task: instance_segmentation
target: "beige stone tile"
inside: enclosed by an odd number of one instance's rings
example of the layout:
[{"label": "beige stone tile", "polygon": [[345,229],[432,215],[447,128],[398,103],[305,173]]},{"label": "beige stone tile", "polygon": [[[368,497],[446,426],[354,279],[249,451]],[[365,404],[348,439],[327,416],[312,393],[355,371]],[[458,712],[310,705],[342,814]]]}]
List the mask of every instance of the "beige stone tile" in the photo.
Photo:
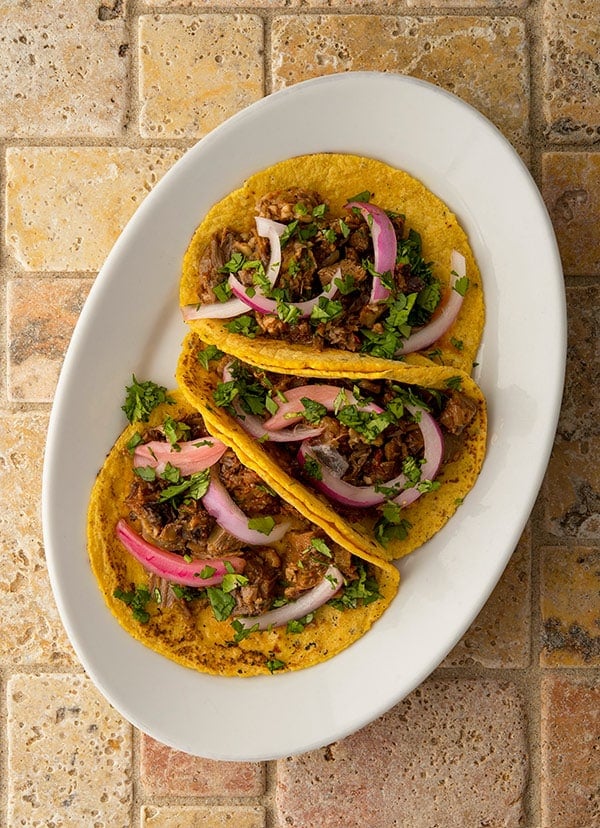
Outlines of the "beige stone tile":
[{"label": "beige stone tile", "polygon": [[143,806],[141,812],[141,828],[266,828],[266,816],[265,809],[260,806],[251,807],[241,806]]},{"label": "beige stone tile", "polygon": [[600,351],[598,347],[600,340],[600,318],[598,311],[600,304],[600,287],[592,286],[567,287],[568,340],[565,385],[558,427],[558,435],[565,441],[569,440],[585,442],[588,438],[600,435],[600,419],[598,415],[598,390],[600,386]]},{"label": "beige stone tile", "polygon": [[527,527],[501,579],[482,610],[465,635],[443,662],[443,666],[459,666],[476,663],[488,668],[525,668],[530,662],[531,615],[531,529]]},{"label": "beige stone tile", "polygon": [[145,196],[182,153],[173,149],[110,147],[89,147],[12,147],[7,150],[7,210],[6,242],[11,252],[22,267],[31,271],[95,271],[99,269],[119,234]]},{"label": "beige stone tile", "polygon": [[549,152],[542,155],[542,191],[556,234],[564,270],[567,275],[600,275],[600,235],[597,231],[600,221],[600,152]]},{"label": "beige stone tile", "polygon": [[26,825],[30,828],[45,826],[80,826],[109,825],[113,828],[129,828],[132,802],[131,767],[131,727],[103,699],[83,674],[38,674],[34,675],[16,675],[9,679],[7,691],[8,719],[8,817],[10,826]]},{"label": "beige stone tile", "polygon": [[540,655],[541,666],[554,667],[581,667],[600,666],[600,550],[586,547],[553,547],[541,549],[541,611],[542,629],[541,634],[543,649]]},{"label": "beige stone tile", "polygon": [[593,686],[583,680],[576,682],[566,677],[545,677],[542,684],[542,713],[541,744],[542,756],[541,779],[542,828],[594,828],[600,824],[600,801],[598,749],[600,742],[600,686]]},{"label": "beige stone tile", "polygon": [[568,442],[559,440],[555,443],[544,483],[544,500],[546,528],[551,534],[575,539],[580,542],[597,541],[600,537],[600,466],[597,461],[600,454],[600,436],[594,436],[587,440]]},{"label": "beige stone tile", "polygon": [[528,43],[522,20],[510,17],[486,18],[465,16],[429,17],[400,17],[381,15],[295,15],[276,17],[273,23],[272,46],[273,81],[277,89],[311,77],[349,70],[370,70],[398,72],[424,79],[449,90],[473,105],[494,122],[523,154],[527,153],[529,113]]},{"label": "beige stone tile", "polygon": [[447,681],[429,679],[402,702],[378,720],[357,733],[326,748],[278,761],[276,800],[279,824],[316,828],[333,824],[350,828],[388,828],[392,825],[421,826],[485,826],[489,828],[513,828],[524,824],[524,796],[527,774],[526,725],[521,696],[512,684],[493,681]]},{"label": "beige stone tile", "polygon": [[259,796],[264,792],[265,782],[265,768],[261,763],[223,762],[196,757],[168,747],[142,733],[141,744],[140,774],[145,790],[151,795],[235,796],[240,797]]},{"label": "beige stone tile", "polygon": [[0,1],[0,136],[114,136],[122,132],[126,117],[127,101],[128,46],[126,26],[122,15],[102,18],[97,0],[48,0],[43,3]]},{"label": "beige stone tile", "polygon": [[8,334],[8,395],[10,400],[17,401],[44,402],[52,400],[59,373],[71,335],[91,286],[91,281],[86,279],[31,278],[15,280],[9,283],[7,292]]},{"label": "beige stone tile", "polygon": [[548,138],[558,141],[593,143],[600,139],[600,83],[598,73],[598,53],[600,49],[600,0],[545,0],[543,7],[543,72],[544,112]]},{"label": "beige stone tile", "polygon": [[234,113],[263,96],[264,89],[263,46],[263,23],[259,17],[251,15],[210,14],[197,16],[170,14],[141,17],[139,22],[140,100],[140,132],[145,137],[183,137],[196,138],[204,135]]},{"label": "beige stone tile", "polygon": [[36,412],[26,413],[0,412],[0,556],[2,563],[0,574],[0,666],[11,667],[30,664],[73,665],[76,661],[59,618],[53,598],[44,557],[40,512],[42,459],[48,415]]}]

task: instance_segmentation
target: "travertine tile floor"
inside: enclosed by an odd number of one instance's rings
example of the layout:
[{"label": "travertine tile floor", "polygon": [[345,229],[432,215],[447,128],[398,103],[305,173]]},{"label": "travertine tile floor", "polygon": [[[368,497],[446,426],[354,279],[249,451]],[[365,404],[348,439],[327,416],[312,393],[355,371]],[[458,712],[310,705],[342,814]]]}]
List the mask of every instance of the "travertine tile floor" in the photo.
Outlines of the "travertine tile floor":
[{"label": "travertine tile floor", "polygon": [[[0,247],[0,323],[6,344],[0,355],[0,488],[0,826],[144,826],[148,828],[312,828],[436,828],[597,828],[600,824],[600,510],[598,356],[600,252],[600,0],[271,0],[162,0],[0,0],[0,178],[3,232]],[[569,320],[569,353],[564,401],[551,462],[530,522],[500,584],[466,635],[431,678],[383,718],[342,742],[300,757],[264,764],[223,764],[180,754],[135,731],[102,699],[82,671],[62,630],[45,570],[40,521],[40,472],[48,414],[64,351],[92,281],[121,228],[151,188],[183,151],[225,118],[270,91],[316,75],[361,68],[412,74],[451,90],[480,109],[513,143],[540,186],[556,231],[564,268]]]}]

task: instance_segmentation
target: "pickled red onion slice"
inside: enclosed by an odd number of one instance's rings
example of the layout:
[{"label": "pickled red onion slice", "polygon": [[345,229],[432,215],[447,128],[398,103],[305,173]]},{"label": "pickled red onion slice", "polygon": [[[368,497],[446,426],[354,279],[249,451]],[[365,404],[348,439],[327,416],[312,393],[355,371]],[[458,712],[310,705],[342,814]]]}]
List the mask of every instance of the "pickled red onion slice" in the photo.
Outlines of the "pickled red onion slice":
[{"label": "pickled red onion slice", "polygon": [[[277,431],[266,431],[263,421],[259,416],[245,413],[242,408],[238,400],[234,399],[232,405],[236,415],[236,418],[243,429],[251,436],[259,440],[268,440],[272,442],[293,442],[307,439],[318,436],[322,433],[323,428],[304,427],[296,428],[288,428]],[[230,382],[233,378],[231,373],[229,363],[223,368],[223,378],[224,382]]]},{"label": "pickled red onion slice", "polygon": [[454,249],[451,254],[451,288],[447,297],[434,313],[429,323],[413,333],[403,342],[396,355],[411,353],[422,350],[435,342],[449,329],[456,319],[462,306],[464,297],[454,289],[457,279],[466,277],[466,264],[465,257]]},{"label": "pickled red onion slice", "polygon": [[[380,488],[393,488],[405,486],[408,481],[405,475],[401,474],[377,487],[373,486],[356,486],[343,481],[324,465],[320,463],[321,479],[312,478],[313,485],[333,500],[354,507],[365,508],[383,503],[387,498]],[[421,468],[421,480],[433,481],[439,470],[443,457],[444,445],[442,433],[436,420],[426,410],[408,404],[407,408],[416,419],[424,441],[424,462]],[[407,506],[419,497],[421,493],[417,485],[403,489],[397,496],[390,498],[401,506]],[[308,459],[316,459],[308,443],[302,443],[298,453],[298,460],[303,467]]]},{"label": "pickled red onion slice", "polygon": [[213,476],[207,491],[202,500],[203,505],[207,512],[216,519],[217,523],[228,532],[245,543],[251,545],[263,545],[276,542],[282,539],[290,527],[289,521],[283,521],[275,525],[271,531],[267,534],[255,529],[249,529],[249,518],[234,502],[226,489],[217,477]]},{"label": "pickled red onion slice", "polygon": [[281,258],[281,246],[280,237],[287,228],[286,225],[261,216],[256,216],[255,220],[258,236],[269,239],[270,249],[270,259],[266,271],[267,278],[272,286],[274,286],[280,272]]},{"label": "pickled red onion slice", "polygon": [[222,319],[231,318],[247,312],[247,305],[238,299],[234,298],[222,303],[220,302],[205,304],[198,303],[182,306],[181,309],[183,320],[187,322],[200,319]]},{"label": "pickled red onion slice", "polygon": [[[236,572],[242,572],[246,563],[242,558],[234,556],[225,558],[213,559],[201,559],[186,561],[182,556],[153,545],[132,529],[124,519],[119,519],[116,528],[116,534],[118,538],[128,551],[149,571],[170,582],[199,588],[219,584],[227,572],[226,563]],[[208,568],[215,571],[207,577],[201,577],[200,573]]]},{"label": "pickled red onion slice", "polygon": [[[351,392],[338,386],[318,384],[295,387],[283,392],[287,401],[279,403],[278,411],[263,423],[264,428],[269,431],[277,431],[285,425],[289,426],[299,422],[303,419],[301,411],[302,406],[301,399],[307,398],[324,406],[329,411],[333,411],[339,404],[341,395],[345,395],[345,400],[340,407],[357,404],[357,400]],[[359,406],[360,410],[373,411],[380,413],[382,408],[373,403],[368,403],[363,406]]]},{"label": "pickled red onion slice", "polygon": [[[354,201],[346,204],[346,208],[357,208],[361,213],[370,228],[374,250],[374,268],[377,274],[394,273],[397,251],[397,239],[393,224],[384,210],[376,205],[366,202],[358,202]],[[390,290],[384,286],[380,276],[374,275],[370,303],[376,303],[384,301],[390,296]]]},{"label": "pickled red onion slice", "polygon": [[211,437],[203,437],[196,440],[178,442],[179,450],[175,449],[171,444],[165,441],[156,440],[137,446],[134,451],[133,460],[133,468],[148,467],[154,467],[158,474],[162,474],[167,464],[177,468],[184,477],[208,468],[218,461],[225,452],[227,447],[220,441]]},{"label": "pickled red onion slice", "polygon": [[258,616],[244,616],[237,619],[242,626],[247,630],[254,628],[261,630],[282,626],[293,620],[297,620],[316,610],[337,594],[343,585],[344,581],[343,575],[337,567],[330,565],[327,569],[321,582],[294,601]]}]

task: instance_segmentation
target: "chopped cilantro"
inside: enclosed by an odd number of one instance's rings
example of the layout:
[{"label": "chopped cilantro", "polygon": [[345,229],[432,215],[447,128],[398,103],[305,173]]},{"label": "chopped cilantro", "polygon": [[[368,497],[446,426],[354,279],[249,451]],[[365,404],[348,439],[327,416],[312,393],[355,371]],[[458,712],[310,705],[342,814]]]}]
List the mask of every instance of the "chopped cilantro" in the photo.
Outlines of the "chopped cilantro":
[{"label": "chopped cilantro", "polygon": [[231,287],[227,281],[225,281],[214,285],[213,290],[215,296],[219,302],[224,303],[230,300],[232,296],[232,291]]},{"label": "chopped cilantro", "polygon": [[468,277],[464,276],[457,279],[454,284],[453,288],[460,296],[464,297],[469,287],[470,283]]},{"label": "chopped cilantro", "polygon": [[275,525],[275,520],[270,516],[263,517],[250,518],[248,521],[248,529],[255,530],[267,536],[271,534]]},{"label": "chopped cilantro", "polygon": [[392,501],[388,501],[383,504],[382,509],[382,516],[377,522],[375,526],[375,535],[378,541],[384,546],[390,541],[395,539],[402,540],[406,538],[411,527],[409,521],[402,517],[402,510],[400,506]]},{"label": "chopped cilantro", "polygon": [[165,419],[163,425],[163,429],[166,436],[173,449],[180,450],[179,441],[186,438],[189,436],[190,428],[187,424],[175,420],[170,416]]},{"label": "chopped cilantro", "polygon": [[328,558],[332,558],[332,553],[327,543],[323,539],[319,538],[312,538],[310,543],[311,547],[323,555]]},{"label": "chopped cilantro", "polygon": [[142,436],[139,432],[135,432],[127,443],[126,446],[127,450],[131,453],[133,453],[135,449],[142,441]]},{"label": "chopped cilantro", "polygon": [[147,609],[147,604],[153,599],[147,587],[137,586],[134,590],[127,591],[117,588],[113,591],[113,596],[124,603],[131,608],[134,619],[141,623],[147,623],[150,619],[150,614]]},{"label": "chopped cilantro", "polygon": [[287,622],[286,628],[286,632],[293,634],[298,634],[302,632],[307,624],[311,623],[314,619],[314,612],[312,612],[299,619],[294,619]]},{"label": "chopped cilantro", "polygon": [[225,353],[214,345],[207,345],[204,349],[198,352],[197,357],[199,363],[208,371],[209,362],[215,360],[220,359]]},{"label": "chopped cilantro", "polygon": [[285,662],[275,658],[266,660],[266,665],[270,672],[272,673],[278,670],[285,668]]},{"label": "chopped cilantro", "polygon": [[311,457],[306,457],[304,463],[303,469],[306,475],[311,478],[318,480],[322,480],[322,472],[321,467],[317,460]]},{"label": "chopped cilantro", "polygon": [[449,388],[453,390],[459,390],[461,386],[462,382],[462,378],[459,376],[454,376],[447,379],[445,385]]},{"label": "chopped cilantro", "polygon": [[[184,495],[184,501],[189,500],[198,500],[206,494],[210,483],[210,470],[206,469],[195,473],[187,477],[182,478],[179,473],[177,477],[171,473],[168,478],[172,484],[163,489],[159,498],[159,502],[163,502],[176,499]],[[170,465],[168,463],[162,476],[165,477]]]},{"label": "chopped cilantro", "polygon": [[343,312],[343,308],[342,303],[336,300],[332,300],[322,295],[319,299],[318,304],[311,310],[310,320],[315,323],[328,322],[340,316]]},{"label": "chopped cilantro", "polygon": [[218,587],[207,587],[206,592],[215,618],[219,621],[224,621],[230,616],[235,606],[235,598],[229,593]]},{"label": "chopped cilantro", "polygon": [[122,409],[125,413],[128,420],[131,423],[138,421],[147,422],[150,414],[157,406],[163,403],[173,404],[174,400],[169,397],[166,388],[157,384],[150,380],[139,382],[136,377],[132,374],[132,384],[126,387],[126,398]]},{"label": "chopped cilantro", "polygon": [[347,199],[347,203],[354,202],[369,202],[372,195],[370,191],[362,191],[351,198]]},{"label": "chopped cilantro", "polygon": [[259,329],[258,324],[253,317],[244,314],[226,323],[225,324],[226,329],[230,332],[239,334],[251,338],[255,337]]},{"label": "chopped cilantro", "polygon": [[353,609],[360,605],[368,605],[381,597],[376,579],[369,575],[365,567],[361,565],[358,568],[358,578],[345,585],[343,592],[330,601],[332,605],[341,610],[348,609]]},{"label": "chopped cilantro", "polygon": [[336,418],[344,425],[352,429],[361,435],[369,442],[373,442],[385,429],[391,423],[390,416],[385,412],[376,412],[365,410],[360,408],[356,405],[348,405],[339,410]]},{"label": "chopped cilantro", "polygon": [[237,619],[235,619],[230,623],[235,633],[233,640],[238,643],[246,638],[253,633],[259,630],[259,624],[257,623],[248,628]]},{"label": "chopped cilantro", "polygon": [[220,273],[237,273],[244,265],[246,261],[246,258],[242,252],[234,252],[229,260],[219,270]]},{"label": "chopped cilantro", "polygon": [[303,410],[301,413],[306,422],[313,424],[318,424],[327,413],[327,408],[323,405],[307,397],[303,397],[300,401],[303,406]]},{"label": "chopped cilantro", "polygon": [[143,480],[147,482],[153,482],[156,478],[156,471],[154,467],[148,466],[138,466],[133,469],[135,474]]}]

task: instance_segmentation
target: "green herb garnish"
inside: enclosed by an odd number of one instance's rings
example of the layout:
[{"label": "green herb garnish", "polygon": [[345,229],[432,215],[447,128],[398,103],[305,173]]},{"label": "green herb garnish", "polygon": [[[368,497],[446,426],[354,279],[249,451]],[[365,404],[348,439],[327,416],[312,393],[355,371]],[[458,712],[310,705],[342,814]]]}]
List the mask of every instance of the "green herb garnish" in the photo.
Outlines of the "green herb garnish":
[{"label": "green herb garnish", "polygon": [[128,420],[131,423],[138,421],[147,422],[150,414],[157,406],[163,403],[173,404],[174,400],[169,397],[166,388],[157,384],[150,380],[139,382],[136,377],[132,374],[132,384],[126,387],[126,398],[122,409],[125,413]]}]

